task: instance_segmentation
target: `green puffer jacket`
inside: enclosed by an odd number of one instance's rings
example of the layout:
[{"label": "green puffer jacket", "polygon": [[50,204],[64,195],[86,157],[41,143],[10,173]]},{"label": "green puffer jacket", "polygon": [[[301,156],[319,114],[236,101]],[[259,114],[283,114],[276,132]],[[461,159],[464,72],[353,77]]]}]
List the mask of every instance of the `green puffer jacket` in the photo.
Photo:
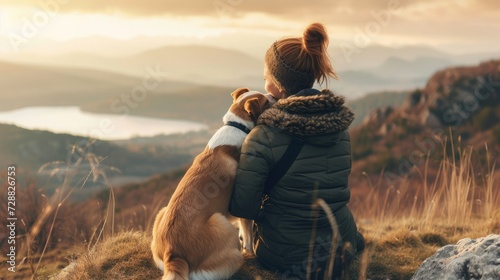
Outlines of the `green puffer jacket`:
[{"label": "green puffer jacket", "polygon": [[[239,165],[229,211],[235,216],[256,220],[258,235],[255,244],[255,254],[265,265],[282,271],[305,275],[311,235],[313,228],[312,205],[315,194],[326,202],[334,214],[343,242],[351,242],[352,253],[356,252],[356,227],[352,214],[347,207],[350,197],[348,178],[351,169],[350,140],[347,130],[354,118],[353,112],[344,105],[344,98],[326,90],[307,89],[285,99],[280,100],[260,116],[258,124],[251,132],[243,143]],[[284,153],[291,140],[291,134],[305,137],[306,142],[296,159],[287,172],[272,189],[267,200],[262,205],[262,194],[265,182],[269,173]],[[332,230],[325,214],[321,210],[317,224],[313,264],[322,265],[327,261],[330,250]]]}]

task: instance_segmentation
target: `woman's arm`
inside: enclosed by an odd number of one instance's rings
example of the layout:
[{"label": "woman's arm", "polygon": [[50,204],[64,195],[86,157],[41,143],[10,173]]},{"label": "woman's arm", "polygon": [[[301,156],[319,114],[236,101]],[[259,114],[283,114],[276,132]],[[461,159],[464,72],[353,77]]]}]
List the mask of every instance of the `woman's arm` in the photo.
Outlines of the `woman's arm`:
[{"label": "woman's arm", "polygon": [[242,146],[238,169],[229,208],[230,213],[235,216],[249,219],[256,220],[259,212],[262,201],[262,196],[265,182],[269,173],[273,161],[271,143],[266,127],[262,126],[256,126],[247,137]]}]

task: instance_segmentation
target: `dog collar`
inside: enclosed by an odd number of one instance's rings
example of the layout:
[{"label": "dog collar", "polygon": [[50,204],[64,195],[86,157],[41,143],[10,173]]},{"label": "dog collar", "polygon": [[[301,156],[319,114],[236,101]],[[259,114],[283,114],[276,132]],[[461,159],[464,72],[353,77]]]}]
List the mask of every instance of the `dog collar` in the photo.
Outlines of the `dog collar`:
[{"label": "dog collar", "polygon": [[240,123],[232,121],[229,121],[224,124],[224,125],[234,127],[242,131],[247,134],[249,134],[251,130],[244,125]]}]

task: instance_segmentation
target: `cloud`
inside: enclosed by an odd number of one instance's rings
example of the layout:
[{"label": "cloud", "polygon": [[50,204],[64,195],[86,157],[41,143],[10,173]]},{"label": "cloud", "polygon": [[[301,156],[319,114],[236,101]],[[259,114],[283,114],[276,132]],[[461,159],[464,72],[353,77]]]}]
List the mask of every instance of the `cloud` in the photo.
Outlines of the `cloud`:
[{"label": "cloud", "polygon": [[214,11],[211,1],[192,1],[162,0],[144,0],[140,1],[132,0],[108,0],[104,1],[96,0],[87,0],[83,1],[79,0],[26,0],[22,1],[14,0],[2,0],[4,6],[26,6],[40,8],[46,6],[57,7],[58,10],[65,12],[100,13],[110,13],[119,12],[131,15],[143,16],[169,14],[186,15],[202,15],[206,14],[210,11]]},{"label": "cloud", "polygon": [[[480,26],[485,26],[489,24],[484,18],[485,14],[500,14],[500,1],[496,0],[358,0],[313,0],[309,1],[295,0],[192,0],[185,1],[171,0],[57,0],[2,0],[1,6],[13,7],[26,6],[34,8],[56,10],[62,13],[75,12],[81,14],[87,14],[96,13],[114,17],[115,16],[134,18],[174,18],[188,22],[194,17],[202,17],[206,19],[213,19],[207,28],[256,28],[260,31],[265,32],[275,31],[285,35],[300,35],[301,31],[309,22],[321,22],[325,24],[329,31],[333,31],[334,36],[342,36],[336,32],[341,30],[344,34],[353,33],[357,27],[362,29],[374,19],[374,15],[388,10],[391,5],[397,7],[397,13],[391,15],[390,25],[384,28],[383,33],[387,33],[396,28],[395,23],[412,22],[429,26],[435,24],[450,26],[444,20],[457,22],[459,20],[481,22]],[[247,21],[258,17],[248,17],[257,14],[261,14],[269,20],[258,21],[254,24]],[[406,35],[413,33],[412,28],[401,34]],[[61,3],[54,7],[53,3]]]},{"label": "cloud", "polygon": [[[275,0],[271,1],[267,0],[192,0],[188,1],[170,0],[103,0],[26,0],[22,1],[16,0],[3,0],[1,6],[18,6],[22,5],[41,8],[46,3],[60,3],[58,9],[62,11],[74,11],[86,13],[113,13],[118,12],[133,16],[159,16],[163,15],[188,16],[201,16],[216,17],[222,15],[232,17],[237,17],[247,13],[263,13],[286,18],[290,20],[317,15],[319,17],[329,16],[331,20],[347,18],[361,19],[373,11],[385,9],[392,3],[402,7],[411,8],[424,4],[438,2],[431,0],[335,0],[314,0],[310,1],[296,0]],[[481,10],[500,10],[500,1],[496,0],[444,0],[439,3],[446,2],[450,4],[463,3]]]},{"label": "cloud", "polygon": [[[49,8],[62,14],[57,21],[66,23],[52,27],[54,33],[61,25],[66,29],[52,36],[60,38],[64,32],[68,37],[89,36],[93,34],[123,38],[138,35],[159,36],[179,32],[188,36],[197,36],[201,34],[232,32],[242,32],[257,33],[275,38],[282,36],[299,36],[306,25],[312,22],[321,22],[326,25],[333,42],[346,41],[354,41],[363,33],[374,33],[370,38],[371,43],[405,42],[409,43],[436,44],[456,42],[471,43],[473,37],[478,44],[490,42],[499,26],[497,19],[500,14],[500,1],[496,0],[317,0],[191,0],[185,1],[171,0],[3,0],[0,7],[15,8],[25,6],[46,10],[48,3],[62,3]],[[384,22],[383,16],[391,6],[396,8],[390,19]],[[221,22],[220,17],[230,20]],[[117,24],[123,21],[129,24]],[[496,39],[492,44],[499,44]],[[101,16],[107,18],[99,21]],[[164,21],[174,22],[169,24]]]}]

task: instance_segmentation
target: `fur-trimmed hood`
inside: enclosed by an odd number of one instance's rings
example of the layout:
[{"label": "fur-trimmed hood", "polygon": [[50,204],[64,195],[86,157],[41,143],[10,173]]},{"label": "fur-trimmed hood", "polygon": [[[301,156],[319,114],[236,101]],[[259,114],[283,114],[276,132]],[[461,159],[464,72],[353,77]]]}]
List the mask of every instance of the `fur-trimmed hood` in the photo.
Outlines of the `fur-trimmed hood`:
[{"label": "fur-trimmed hood", "polygon": [[331,134],[347,130],[354,119],[354,114],[352,110],[344,105],[345,101],[344,97],[336,95],[329,90],[324,90],[320,91],[313,89],[306,89],[285,99],[278,100],[271,108],[267,110],[259,117],[258,124],[263,124],[280,129],[288,133],[307,137]]}]

